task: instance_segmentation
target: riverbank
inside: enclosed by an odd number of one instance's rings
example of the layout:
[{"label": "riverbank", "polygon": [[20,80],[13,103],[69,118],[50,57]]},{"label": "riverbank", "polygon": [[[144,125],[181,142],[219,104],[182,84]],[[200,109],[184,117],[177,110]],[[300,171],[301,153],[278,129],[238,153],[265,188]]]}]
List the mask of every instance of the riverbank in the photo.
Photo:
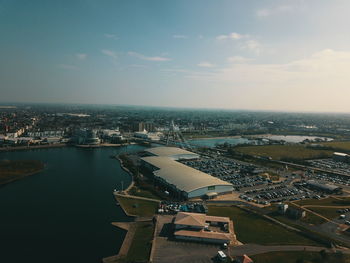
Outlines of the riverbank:
[{"label": "riverbank", "polygon": [[4,161],[0,161],[0,186],[16,181],[25,177],[33,175],[38,173],[44,170],[44,165],[42,162],[34,160],[14,161],[6,160],[2,160]]},{"label": "riverbank", "polygon": [[57,148],[69,146],[67,144],[63,143],[61,144],[54,144],[42,145],[24,146],[10,147],[6,147],[0,148],[0,152],[14,151],[25,150],[38,149],[53,148]]}]

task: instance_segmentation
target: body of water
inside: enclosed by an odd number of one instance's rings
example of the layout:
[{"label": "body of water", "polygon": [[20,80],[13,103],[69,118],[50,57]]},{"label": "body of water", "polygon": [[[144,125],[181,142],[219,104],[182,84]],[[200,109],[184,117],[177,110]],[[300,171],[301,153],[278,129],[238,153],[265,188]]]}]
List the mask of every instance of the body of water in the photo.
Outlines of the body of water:
[{"label": "body of water", "polygon": [[122,180],[127,187],[131,180],[130,176],[123,170],[117,160],[109,157],[126,151],[133,152],[142,150],[144,147],[133,145],[128,147],[116,148],[103,148],[85,149],[69,147],[9,152],[0,152],[0,159],[19,160],[39,160],[44,162],[46,167],[43,172],[0,187],[0,262],[9,263],[27,262],[74,263],[78,262],[91,263],[101,262],[103,257],[117,254],[124,238],[125,232],[111,225],[112,221],[129,220],[115,201],[112,194],[113,189],[120,187]]},{"label": "body of water", "polygon": [[292,143],[298,143],[302,142],[307,139],[312,141],[318,139],[329,141],[334,140],[331,138],[322,137],[312,136],[292,135],[263,135],[261,136],[256,136],[259,137],[274,140],[281,140]]}]

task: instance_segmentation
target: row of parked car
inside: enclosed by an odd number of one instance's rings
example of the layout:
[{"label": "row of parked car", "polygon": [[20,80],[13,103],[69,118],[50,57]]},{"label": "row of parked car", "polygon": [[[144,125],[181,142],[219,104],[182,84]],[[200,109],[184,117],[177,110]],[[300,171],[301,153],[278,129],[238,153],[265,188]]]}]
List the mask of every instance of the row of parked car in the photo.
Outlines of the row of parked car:
[{"label": "row of parked car", "polygon": [[161,214],[175,214],[178,212],[186,212],[203,213],[207,213],[208,210],[205,204],[201,203],[182,203],[176,202],[162,201],[159,205],[158,209],[158,213]]}]

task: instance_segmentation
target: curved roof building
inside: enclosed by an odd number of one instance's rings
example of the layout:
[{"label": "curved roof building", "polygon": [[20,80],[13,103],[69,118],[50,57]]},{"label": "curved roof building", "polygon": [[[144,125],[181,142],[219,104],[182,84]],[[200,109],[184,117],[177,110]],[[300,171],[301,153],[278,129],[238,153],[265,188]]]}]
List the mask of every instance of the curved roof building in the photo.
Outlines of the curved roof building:
[{"label": "curved roof building", "polygon": [[175,161],[181,159],[190,159],[198,158],[198,155],[175,147],[158,147],[147,150],[149,153],[162,155],[160,156],[151,156],[142,158],[144,165],[153,171],[153,175],[162,182],[181,192],[185,197],[190,198],[202,196],[211,193],[220,193],[232,191],[232,184],[228,183],[210,175]]}]

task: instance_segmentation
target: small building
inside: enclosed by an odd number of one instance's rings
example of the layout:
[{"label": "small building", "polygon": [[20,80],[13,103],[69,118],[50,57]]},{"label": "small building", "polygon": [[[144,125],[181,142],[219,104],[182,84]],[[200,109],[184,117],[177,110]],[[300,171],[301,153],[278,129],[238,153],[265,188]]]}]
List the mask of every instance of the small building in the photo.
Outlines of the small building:
[{"label": "small building", "polygon": [[[234,233],[230,233],[230,229],[229,225],[233,224],[228,217],[224,217],[208,216],[204,214],[195,213],[179,212],[174,219],[174,226],[175,230],[174,235],[176,239],[192,241],[208,243],[223,244],[230,244],[232,237],[235,237]],[[215,231],[212,230],[211,227],[215,227]]]},{"label": "small building", "polygon": [[286,211],[286,215],[291,218],[294,219],[300,219],[305,217],[306,216],[306,212],[304,210],[293,207],[288,207],[288,209]]},{"label": "small building", "polygon": [[278,205],[278,212],[281,214],[285,214],[288,208],[288,204],[282,204],[284,203]]}]

